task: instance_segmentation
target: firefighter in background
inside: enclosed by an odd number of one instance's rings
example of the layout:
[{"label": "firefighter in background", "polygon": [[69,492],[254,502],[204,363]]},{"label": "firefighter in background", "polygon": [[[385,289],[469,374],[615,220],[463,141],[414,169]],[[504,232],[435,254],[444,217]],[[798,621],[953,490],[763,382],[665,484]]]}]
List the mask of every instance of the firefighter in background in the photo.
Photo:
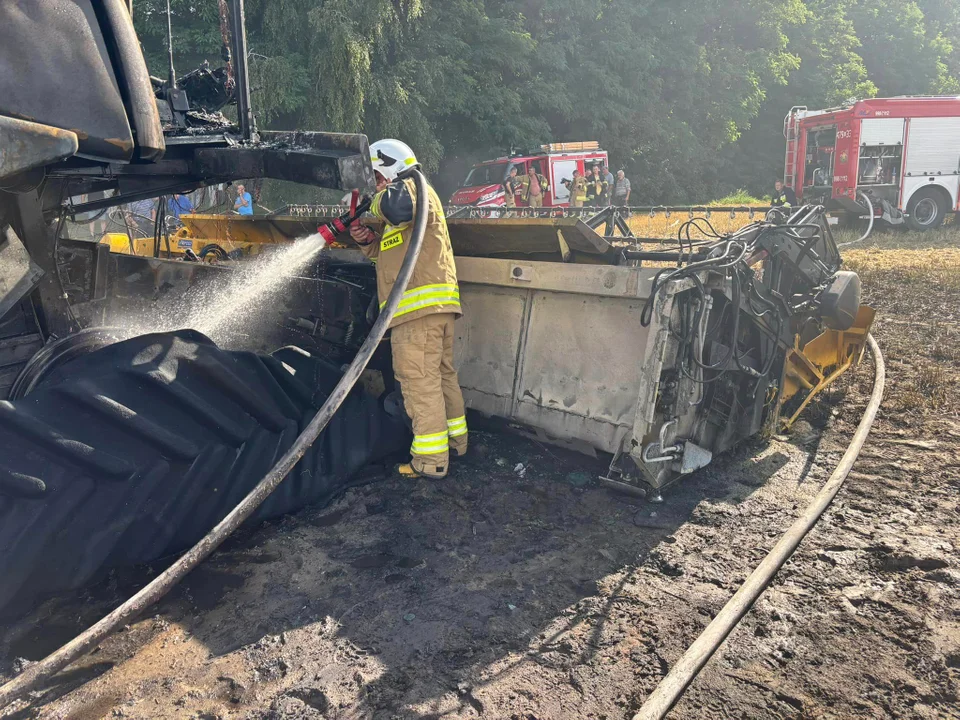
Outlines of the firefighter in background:
[{"label": "firefighter in background", "polygon": [[586,199],[587,186],[586,179],[581,175],[579,170],[575,168],[571,180],[563,180],[562,182],[568,189],[570,193],[570,207],[582,208]]},{"label": "firefighter in background", "polygon": [[521,179],[517,177],[517,166],[512,166],[506,179],[503,184],[505,203],[506,208],[516,208],[516,194],[521,191],[523,184]]},{"label": "firefighter in background", "polygon": [[601,173],[599,164],[595,164],[592,168],[591,172],[586,179],[587,189],[587,200],[591,206],[596,206],[600,204],[608,186],[603,174]]},{"label": "firefighter in background", "polygon": [[[397,468],[402,476],[441,479],[447,475],[451,450],[456,458],[466,454],[468,442],[464,403],[453,361],[454,320],[462,314],[454,259],[442,203],[432,186],[428,188],[428,220],[420,256],[391,324],[392,359],[395,376],[400,385],[405,409],[413,424],[412,461]],[[351,235],[365,255],[376,262],[378,294],[381,310],[390,293],[405,256],[413,230],[414,209],[417,199],[414,180],[403,173],[420,165],[408,145],[397,140],[383,139],[370,146],[378,191],[372,202],[371,212],[386,223],[381,235],[361,223],[351,227]]]},{"label": "firefighter in background", "polygon": [[537,164],[531,163],[528,168],[528,172],[523,181],[522,200],[531,208],[542,208],[544,197],[549,187],[547,178],[539,172]]},{"label": "firefighter in background", "polygon": [[789,209],[797,205],[798,201],[795,193],[791,188],[787,187],[778,179],[775,183],[775,191],[773,195],[771,204],[775,207],[780,207]]}]

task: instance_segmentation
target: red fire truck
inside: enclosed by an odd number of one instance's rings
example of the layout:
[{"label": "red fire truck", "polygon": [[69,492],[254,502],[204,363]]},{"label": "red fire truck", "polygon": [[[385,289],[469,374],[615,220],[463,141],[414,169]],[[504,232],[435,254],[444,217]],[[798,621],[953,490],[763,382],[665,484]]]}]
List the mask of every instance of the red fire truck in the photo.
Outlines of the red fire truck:
[{"label": "red fire truck", "polygon": [[[562,181],[571,179],[574,169],[586,175],[596,163],[604,166],[608,164],[607,152],[600,149],[597,142],[579,142],[555,143],[542,146],[539,152],[506,156],[474,165],[461,186],[451,198],[450,204],[458,206],[477,206],[486,207],[501,206],[505,205],[503,184],[511,169],[516,167],[518,176],[526,175],[530,166],[548,179],[549,188],[544,197],[544,207],[568,206],[570,197],[569,188]],[[525,205],[517,196],[517,206]]]},{"label": "red fire truck", "polygon": [[875,217],[893,224],[905,223],[913,230],[926,230],[940,226],[947,215],[960,209],[960,97],[899,97],[859,101],[845,107],[812,111],[803,106],[793,107],[783,122],[786,145],[784,183],[805,201],[823,203],[830,208],[862,216],[872,203]]}]

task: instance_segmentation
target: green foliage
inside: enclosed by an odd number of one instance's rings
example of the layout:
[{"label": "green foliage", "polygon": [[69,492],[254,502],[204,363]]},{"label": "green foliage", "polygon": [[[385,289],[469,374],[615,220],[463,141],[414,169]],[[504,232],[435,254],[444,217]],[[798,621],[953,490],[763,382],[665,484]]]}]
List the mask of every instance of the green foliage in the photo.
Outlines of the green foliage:
[{"label": "green foliage", "polygon": [[757,197],[753,195],[745,189],[741,188],[736,191],[706,204],[709,206],[718,206],[722,207],[737,206],[765,206],[769,205],[771,199],[769,195],[762,197]]},{"label": "green foliage", "polygon": [[927,24],[926,17],[917,0],[855,0],[850,9],[850,15],[859,37],[870,40],[862,45],[860,51],[871,78],[884,96],[931,94],[943,93],[954,81],[942,61],[945,53],[949,54],[949,44]]},{"label": "green foliage", "polygon": [[[413,146],[444,191],[452,188],[473,161],[552,140],[598,140],[610,153],[613,167],[625,169],[633,184],[633,199],[645,204],[691,202],[741,189],[757,197],[768,193],[783,164],[782,118],[791,106],[828,107],[856,98],[897,94],[960,93],[960,3],[952,0],[698,0],[246,0],[249,58],[254,104],[261,126],[279,129],[309,128],[399,137]],[[203,59],[218,63],[221,43],[216,0],[172,0],[177,69],[184,73]],[[165,0],[137,0],[135,18],[153,74],[166,77]]]},{"label": "green foliage", "polygon": [[[215,67],[220,64],[221,40],[216,0],[204,0],[198,3],[191,0],[170,0],[173,37],[174,63],[178,76],[192,70],[206,58]],[[168,61],[166,0],[137,0],[134,5],[134,23],[141,41],[151,75],[165,79],[168,77]]]}]

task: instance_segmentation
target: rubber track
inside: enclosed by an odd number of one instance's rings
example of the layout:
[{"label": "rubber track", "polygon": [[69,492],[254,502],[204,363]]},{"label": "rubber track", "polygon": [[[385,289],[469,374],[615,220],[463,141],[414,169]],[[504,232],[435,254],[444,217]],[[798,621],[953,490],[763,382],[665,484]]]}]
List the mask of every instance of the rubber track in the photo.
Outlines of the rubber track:
[{"label": "rubber track", "polygon": [[[284,349],[272,356],[221,350],[202,334],[187,330],[139,337],[85,355],[57,370],[28,396],[15,402],[0,402],[0,589],[0,613],[10,614],[28,607],[42,595],[82,587],[115,566],[148,563],[192,546],[244,496],[296,439],[340,377],[339,369],[296,349]],[[293,471],[248,522],[253,524],[329,498],[365,465],[400,453],[409,444],[409,432],[371,396],[356,390]]]}]

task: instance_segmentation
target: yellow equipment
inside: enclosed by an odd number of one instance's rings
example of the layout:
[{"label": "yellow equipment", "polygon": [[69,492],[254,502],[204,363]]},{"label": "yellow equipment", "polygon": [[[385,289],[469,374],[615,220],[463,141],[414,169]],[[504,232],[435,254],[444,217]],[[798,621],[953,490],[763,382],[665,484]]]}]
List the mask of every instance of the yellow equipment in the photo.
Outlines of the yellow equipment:
[{"label": "yellow equipment", "polygon": [[[227,259],[239,259],[253,257],[260,254],[266,245],[284,244],[316,232],[317,222],[316,218],[301,218],[293,216],[253,216],[198,214],[184,214],[180,216],[183,226],[170,234],[168,249],[166,239],[161,239],[158,257],[170,259],[182,258],[188,249],[205,262],[214,263]],[[154,256],[154,238],[130,238],[124,233],[106,233],[100,242],[110,245],[111,252],[141,256]]]},{"label": "yellow equipment", "polygon": [[814,398],[853,365],[858,364],[864,352],[867,337],[874,321],[875,309],[861,304],[854,325],[845,331],[826,330],[801,348],[797,336],[795,347],[787,353],[785,377],[781,401],[785,411],[782,416],[783,425],[788,429]]}]

